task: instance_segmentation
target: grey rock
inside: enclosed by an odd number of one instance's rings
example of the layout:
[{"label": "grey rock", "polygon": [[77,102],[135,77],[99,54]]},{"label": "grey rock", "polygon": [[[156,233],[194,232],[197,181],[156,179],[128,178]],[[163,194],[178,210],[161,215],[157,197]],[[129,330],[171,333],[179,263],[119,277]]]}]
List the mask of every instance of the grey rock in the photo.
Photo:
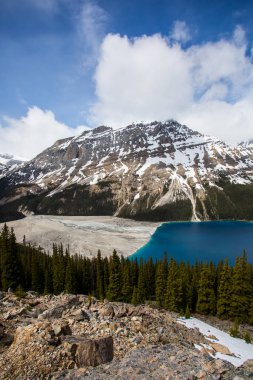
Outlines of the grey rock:
[{"label": "grey rock", "polygon": [[27,295],[35,298],[38,297],[38,293],[34,291],[30,290],[26,292]]},{"label": "grey rock", "polygon": [[99,311],[100,318],[101,317],[107,317],[112,319],[114,316],[115,315],[113,306],[109,304],[107,304],[103,306]]},{"label": "grey rock", "polygon": [[101,364],[111,361],[113,358],[113,340],[111,336],[97,339],[87,339],[86,337],[78,336],[69,336],[62,338],[62,344],[67,354],[71,356],[75,362],[78,367],[92,366],[94,367]]},{"label": "grey rock", "polygon": [[75,359],[78,367],[91,366],[95,367],[95,366],[112,361],[113,357],[113,339],[110,335],[109,337],[102,338],[94,340],[88,340],[79,344],[77,348]]},{"label": "grey rock", "polygon": [[81,302],[78,297],[73,296],[65,303],[58,306],[53,307],[41,313],[38,317],[40,319],[52,319],[61,318],[62,315],[64,311],[69,310],[72,306],[76,306],[80,304]]},{"label": "grey rock", "polygon": [[55,336],[66,335],[71,335],[72,333],[72,331],[70,327],[67,323],[55,323],[51,325],[54,332]]},{"label": "grey rock", "polygon": [[234,380],[240,380],[253,379],[253,360],[248,360],[241,366],[237,368],[234,368],[224,374],[223,373],[222,379],[227,380],[233,379]]},{"label": "grey rock", "polygon": [[75,311],[71,313],[69,317],[73,319],[78,322],[86,320],[89,321],[90,319],[90,317],[87,312],[82,309],[79,309],[75,310]]}]

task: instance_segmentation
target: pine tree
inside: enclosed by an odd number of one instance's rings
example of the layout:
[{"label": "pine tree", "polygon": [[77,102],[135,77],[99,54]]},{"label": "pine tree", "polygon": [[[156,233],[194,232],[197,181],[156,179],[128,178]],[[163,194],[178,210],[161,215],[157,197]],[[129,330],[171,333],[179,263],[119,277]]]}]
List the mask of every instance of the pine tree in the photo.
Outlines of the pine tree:
[{"label": "pine tree", "polygon": [[131,302],[133,291],[133,287],[131,281],[131,275],[130,271],[131,269],[131,265],[129,260],[126,260],[126,261],[123,268],[123,280],[122,293],[123,301],[129,303]]},{"label": "pine tree", "polygon": [[197,303],[198,297],[198,286],[200,275],[200,266],[198,262],[196,262],[194,266],[191,269],[191,273],[190,282],[188,287],[187,296],[187,303],[191,312],[195,312],[196,310]]},{"label": "pine tree", "polygon": [[165,293],[166,285],[165,281],[166,275],[165,271],[168,269],[164,267],[164,263],[161,261],[159,261],[156,265],[155,285],[155,296],[157,304],[161,307],[164,307],[165,297]]},{"label": "pine tree", "polygon": [[218,290],[217,312],[218,317],[221,319],[229,319],[230,314],[231,296],[231,270],[228,264],[228,260],[226,260],[223,266],[220,274],[220,278]]},{"label": "pine tree", "polygon": [[133,292],[131,303],[135,306],[139,305],[138,304],[138,292],[137,287],[134,287]]},{"label": "pine tree", "polygon": [[68,257],[68,258],[65,275],[65,292],[71,294],[76,294],[77,291],[76,276],[74,263],[72,258]]},{"label": "pine tree", "polygon": [[104,298],[104,289],[103,272],[103,265],[101,257],[101,252],[102,251],[98,250],[96,266],[96,295],[98,299],[103,300]]},{"label": "pine tree", "polygon": [[103,272],[104,276],[103,277],[103,281],[104,295],[108,294],[107,293],[108,288],[109,284],[109,262],[107,256],[105,259],[104,257],[103,264]]},{"label": "pine tree", "polygon": [[140,304],[145,302],[146,297],[146,293],[144,279],[144,267],[142,259],[140,261],[139,272],[137,288],[137,303]]},{"label": "pine tree", "polygon": [[253,296],[252,299],[250,303],[249,316],[249,318],[248,323],[252,325],[253,325]]},{"label": "pine tree", "polygon": [[22,274],[21,263],[17,253],[17,249],[16,238],[12,227],[10,232],[6,224],[3,228],[1,236],[2,244],[1,276],[2,289],[7,290],[9,288],[16,289],[18,285],[21,285],[21,272]]},{"label": "pine tree", "polygon": [[239,323],[248,322],[250,305],[252,297],[252,286],[250,282],[250,274],[249,267],[247,263],[247,257],[245,251],[243,256],[236,259],[236,263],[233,271],[231,291],[231,300],[230,317],[234,320],[238,320]]},{"label": "pine tree", "polygon": [[114,250],[113,253],[110,264],[110,273],[109,284],[107,293],[107,297],[109,301],[121,301],[122,297],[121,290],[121,278],[122,280],[121,271],[121,265],[119,257],[117,254],[116,250]]},{"label": "pine tree", "polygon": [[33,290],[39,293],[42,293],[44,289],[44,279],[43,272],[41,268],[41,265],[40,258],[37,251],[35,250],[32,251],[31,271],[31,284],[32,290]]},{"label": "pine tree", "polygon": [[176,262],[172,257],[170,260],[168,271],[167,285],[166,289],[165,302],[165,307],[170,310],[173,311],[179,312],[182,308],[183,295],[182,280],[180,276],[179,270],[178,266]]},{"label": "pine tree", "polygon": [[62,244],[58,246],[54,244],[53,247],[53,263],[52,261],[53,269],[53,289],[55,294],[58,294],[64,291],[65,287],[65,277],[66,263],[66,259],[64,259],[63,249]]},{"label": "pine tree", "polygon": [[216,301],[214,289],[215,278],[214,277],[211,265],[204,264],[201,270],[198,291],[197,312],[201,314],[207,314],[215,315],[216,311]]},{"label": "pine tree", "polygon": [[145,288],[145,295],[147,300],[150,300],[154,294],[155,292],[155,270],[152,258],[150,257],[144,264],[143,273]]}]

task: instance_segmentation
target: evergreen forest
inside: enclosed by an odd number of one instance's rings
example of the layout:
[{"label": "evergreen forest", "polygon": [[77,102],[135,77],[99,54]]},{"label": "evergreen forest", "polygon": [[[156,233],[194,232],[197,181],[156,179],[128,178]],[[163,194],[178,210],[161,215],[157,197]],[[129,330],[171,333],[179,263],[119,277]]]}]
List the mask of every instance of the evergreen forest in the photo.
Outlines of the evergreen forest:
[{"label": "evergreen forest", "polygon": [[101,300],[106,298],[110,301],[118,301],[130,303],[136,305],[148,302],[162,308],[181,313],[196,313],[210,315],[216,315],[221,319],[228,319],[243,323],[253,324],[253,265],[247,262],[246,252],[236,259],[235,265],[231,266],[227,260],[221,261],[215,266],[212,262],[207,263],[197,262],[193,265],[185,262],[177,263],[174,258],[167,258],[166,252],[163,259],[153,262],[151,258],[145,262],[120,257],[115,250],[110,258],[103,258],[98,250],[97,257],[89,258],[77,254],[73,255],[61,245],[53,244],[53,255],[46,254],[41,248],[37,248],[26,243],[25,236],[22,244],[17,244],[14,230],[5,225],[0,233],[0,289],[6,291],[10,288],[16,291],[25,291],[32,290],[42,294],[59,294],[63,292],[75,294],[84,294],[93,296]]}]

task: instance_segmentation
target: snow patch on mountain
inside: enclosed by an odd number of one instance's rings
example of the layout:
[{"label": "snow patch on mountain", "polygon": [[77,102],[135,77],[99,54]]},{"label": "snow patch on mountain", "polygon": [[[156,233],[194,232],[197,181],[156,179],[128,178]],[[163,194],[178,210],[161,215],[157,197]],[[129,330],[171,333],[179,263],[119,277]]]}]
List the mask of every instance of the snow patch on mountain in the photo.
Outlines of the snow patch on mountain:
[{"label": "snow patch on mountain", "polygon": [[190,129],[172,120],[164,122],[141,123],[133,124],[115,130],[107,126],[101,126],[94,129],[82,132],[79,136],[60,140],[30,161],[22,164],[16,169],[11,168],[4,173],[10,184],[16,185],[24,183],[36,186],[37,191],[48,191],[47,196],[51,196],[61,192],[70,186],[79,185],[91,186],[94,191],[99,191],[99,185],[103,182],[105,191],[111,191],[111,198],[117,206],[117,212],[127,206],[134,214],[139,206],[154,210],[159,207],[165,207],[177,201],[189,200],[192,207],[192,220],[199,220],[197,207],[205,217],[208,218],[205,202],[208,187],[215,187],[220,191],[224,190],[219,185],[224,178],[231,183],[238,184],[249,184],[253,182],[253,150],[248,145],[242,144],[232,147],[214,137],[206,136]]}]

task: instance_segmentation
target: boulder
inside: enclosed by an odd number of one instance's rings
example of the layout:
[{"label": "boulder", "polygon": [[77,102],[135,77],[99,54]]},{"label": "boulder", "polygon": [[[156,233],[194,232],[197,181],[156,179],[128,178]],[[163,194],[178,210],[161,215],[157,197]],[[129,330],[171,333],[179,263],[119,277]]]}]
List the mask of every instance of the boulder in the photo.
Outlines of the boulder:
[{"label": "boulder", "polygon": [[32,290],[30,290],[26,292],[26,296],[27,295],[31,297],[38,297],[38,293]]},{"label": "boulder", "polygon": [[113,306],[109,304],[105,304],[99,311],[99,312],[100,317],[106,317],[110,319],[112,319],[114,316],[115,315]]},{"label": "boulder", "polygon": [[79,344],[76,351],[75,360],[78,367],[91,366],[95,367],[95,366],[112,361],[113,357],[113,340],[112,336],[108,336],[110,337],[101,338],[94,340],[88,340]]},{"label": "boulder", "polygon": [[126,304],[122,304],[118,306],[119,307],[114,308],[115,317],[119,318],[126,317],[128,314],[129,309],[127,305]]},{"label": "boulder", "polygon": [[232,355],[232,354],[229,349],[225,346],[221,344],[217,343],[210,343],[210,345],[215,351],[225,355]]},{"label": "boulder", "polygon": [[62,346],[67,355],[71,357],[74,361],[75,359],[75,357],[78,345],[79,345],[87,340],[87,338],[80,336],[64,336],[66,337],[62,337]]},{"label": "boulder", "polygon": [[55,336],[66,335],[71,335],[72,333],[70,326],[66,323],[56,323],[52,324],[52,329],[55,335]]},{"label": "boulder", "polygon": [[87,366],[92,366],[94,367],[101,364],[109,362],[113,359],[113,340],[112,336],[102,338],[94,339],[89,339],[85,337],[79,336],[68,336],[62,338],[62,345],[67,355],[71,357],[79,368]]},{"label": "boulder", "polygon": [[4,294],[1,290],[0,293],[0,300],[4,298]]},{"label": "boulder", "polygon": [[76,306],[80,304],[81,303],[79,299],[80,298],[73,296],[75,297],[72,297],[66,302],[64,304],[53,307],[45,311],[41,314],[40,314],[38,318],[41,319],[54,319],[61,318],[64,311],[65,311],[69,309],[73,306]]},{"label": "boulder", "polygon": [[73,312],[71,312],[70,318],[74,319],[74,321],[79,322],[86,320],[89,321],[90,319],[89,315],[82,309],[78,309]]}]

